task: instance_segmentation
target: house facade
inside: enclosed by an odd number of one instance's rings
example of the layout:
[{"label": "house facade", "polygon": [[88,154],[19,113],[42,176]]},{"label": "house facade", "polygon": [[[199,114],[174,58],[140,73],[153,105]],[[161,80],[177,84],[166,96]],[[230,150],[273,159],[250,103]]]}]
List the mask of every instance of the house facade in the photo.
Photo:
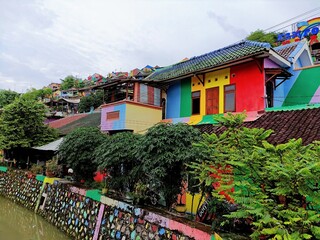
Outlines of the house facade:
[{"label": "house facade", "polygon": [[105,132],[114,133],[121,131],[130,131],[138,133],[142,133],[149,128],[162,120],[161,91],[160,89],[145,85],[143,81],[132,78],[126,79],[115,79],[105,84],[100,85],[94,88],[97,89],[103,89],[104,93],[104,102],[106,103],[101,106],[101,131]]},{"label": "house facade", "polygon": [[274,91],[274,87],[276,79],[288,79],[292,74],[286,70],[291,66],[289,61],[273,50],[269,44],[250,41],[243,41],[206,54],[191,58],[191,59],[157,70],[147,78],[149,84],[161,88],[166,94],[166,100],[165,115],[166,121],[177,122],[185,122],[191,124],[213,123],[213,114],[222,114],[226,112],[239,112],[246,111],[250,115],[255,116],[260,112],[264,111],[266,107],[270,106],[269,99],[273,99]]}]

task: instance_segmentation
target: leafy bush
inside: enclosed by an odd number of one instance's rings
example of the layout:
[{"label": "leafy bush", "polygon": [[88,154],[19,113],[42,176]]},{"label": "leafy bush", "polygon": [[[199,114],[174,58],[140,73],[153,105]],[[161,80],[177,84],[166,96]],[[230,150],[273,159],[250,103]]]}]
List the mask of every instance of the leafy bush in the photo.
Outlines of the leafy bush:
[{"label": "leafy bush", "polygon": [[142,168],[145,175],[146,175],[143,181],[148,183],[152,190],[162,194],[165,200],[166,205],[169,209],[173,203],[176,202],[177,196],[180,192],[182,185],[182,181],[185,177],[185,163],[188,163],[195,158],[194,153],[192,150],[192,143],[200,139],[200,132],[196,129],[188,125],[180,123],[176,124],[166,123],[160,123],[148,129],[147,133],[143,136],[137,149],[136,157],[139,158],[142,163]]},{"label": "leafy bush", "polygon": [[94,157],[93,153],[96,148],[108,137],[104,134],[97,128],[93,127],[81,127],[68,134],[64,139],[59,148],[59,154],[61,162],[65,164],[73,169],[74,173],[75,180],[79,181],[80,180],[93,181],[93,174],[97,168],[97,164],[93,161]]},{"label": "leafy bush", "polygon": [[[275,146],[265,141],[272,131],[266,131],[262,129],[251,129],[240,127],[239,121],[243,116],[230,116],[219,121],[229,128],[220,136],[214,135],[205,135],[202,141],[194,146],[203,155],[199,155],[198,161],[190,165],[198,179],[207,186],[215,185],[217,189],[211,193],[217,200],[224,201],[227,196],[230,202],[238,203],[238,210],[226,215],[231,221],[244,219],[252,221],[252,238],[257,240],[261,236],[267,236],[276,239],[308,239],[320,237],[320,216],[319,212],[320,200],[319,196],[320,154],[320,143],[316,142],[307,146],[302,146],[302,139],[292,140],[285,144]],[[222,227],[225,222],[220,222],[216,228]],[[231,191],[234,186],[235,192]],[[233,174],[229,173],[231,168]]]},{"label": "leafy bush", "polygon": [[111,176],[110,183],[110,187],[122,191],[133,191],[134,186],[137,181],[137,175],[139,175],[139,168],[141,168],[141,163],[137,159],[135,155],[137,145],[141,136],[130,132],[121,132],[123,133],[118,133],[107,138],[104,141],[100,146],[98,146],[94,152],[94,161],[98,166],[98,168],[102,170],[107,169]]}]

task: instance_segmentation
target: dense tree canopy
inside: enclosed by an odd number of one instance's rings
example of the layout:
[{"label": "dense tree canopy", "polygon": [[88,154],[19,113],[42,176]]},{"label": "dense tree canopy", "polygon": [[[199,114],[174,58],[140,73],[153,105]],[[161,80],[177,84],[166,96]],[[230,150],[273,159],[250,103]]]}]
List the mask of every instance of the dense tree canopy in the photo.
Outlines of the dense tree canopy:
[{"label": "dense tree canopy", "polygon": [[271,44],[271,46],[276,46],[278,33],[273,32],[267,33],[266,33],[262,30],[259,29],[255,31],[250,33],[246,38],[248,40],[262,42],[266,42]]},{"label": "dense tree canopy", "polygon": [[17,98],[14,102],[4,107],[2,113],[0,117],[0,149],[8,149],[22,147],[29,147],[42,145],[52,141],[57,138],[57,134],[55,130],[50,128],[44,124],[46,108],[44,104],[33,100],[29,100],[22,98]]},{"label": "dense tree canopy", "polygon": [[130,132],[125,132],[121,133],[118,133],[107,138],[105,140],[99,147],[97,147],[94,153],[95,161],[97,163],[100,170],[105,170],[112,176],[111,180],[110,185],[113,189],[117,189],[120,191],[126,190],[133,191],[134,186],[137,178],[138,171],[141,166],[141,162],[139,162],[135,155],[137,146],[142,135],[134,134]]},{"label": "dense tree canopy", "polygon": [[19,94],[17,92],[9,90],[0,90],[0,109],[7,105],[11,103],[18,97],[19,97]]},{"label": "dense tree canopy", "polygon": [[22,96],[21,97],[28,100],[43,100],[45,98],[51,98],[52,93],[52,89],[50,88],[36,89],[32,88],[34,89],[29,89],[26,93],[22,94]]},{"label": "dense tree canopy", "polygon": [[101,145],[104,141],[104,139],[108,136],[102,133],[101,133],[99,129],[94,127],[81,127],[68,134],[64,139],[59,148],[59,155],[62,162],[73,169],[76,180],[82,180],[93,181],[93,174],[97,169],[97,164],[93,162],[94,158],[93,153],[97,147]]}]

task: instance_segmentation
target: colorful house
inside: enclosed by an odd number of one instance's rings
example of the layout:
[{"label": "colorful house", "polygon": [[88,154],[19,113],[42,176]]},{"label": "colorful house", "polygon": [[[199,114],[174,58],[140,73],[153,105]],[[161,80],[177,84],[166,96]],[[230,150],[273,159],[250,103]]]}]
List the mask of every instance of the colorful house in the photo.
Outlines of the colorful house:
[{"label": "colorful house", "polygon": [[166,94],[165,117],[167,121],[176,122],[185,122],[193,125],[213,122],[212,114],[222,114],[226,112],[241,112],[245,110],[251,116],[255,118],[259,112],[264,111],[266,107],[270,107],[276,79],[288,79],[292,74],[285,69],[290,69],[291,63],[271,48],[270,44],[245,40],[226,47],[159,69],[145,79],[150,83],[148,84],[161,88]]},{"label": "colorful house", "polygon": [[130,131],[142,133],[150,127],[161,121],[162,119],[161,93],[160,89],[145,85],[143,80],[139,80],[132,78],[127,78],[125,79],[114,79],[107,83],[94,87],[94,89],[103,89],[104,93],[104,102],[106,103],[101,106],[101,130],[105,132],[113,133],[121,131]]}]

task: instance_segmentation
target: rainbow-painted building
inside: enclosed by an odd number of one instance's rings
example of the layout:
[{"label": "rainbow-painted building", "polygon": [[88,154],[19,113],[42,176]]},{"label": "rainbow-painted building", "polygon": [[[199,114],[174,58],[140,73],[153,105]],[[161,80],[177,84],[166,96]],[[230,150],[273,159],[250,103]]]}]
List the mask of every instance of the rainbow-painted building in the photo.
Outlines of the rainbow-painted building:
[{"label": "rainbow-painted building", "polygon": [[293,76],[288,70],[292,65],[287,59],[279,54],[267,43],[262,43],[250,41],[242,41],[240,42],[212,52],[198,56],[182,62],[165,67],[156,71],[147,78],[152,85],[159,87],[166,93],[166,108],[165,115],[166,121],[174,122],[185,122],[191,124],[213,123],[213,115],[228,112],[238,112],[247,111],[249,118],[255,118],[268,107],[272,107],[274,92],[274,87],[279,79],[285,80]]}]

